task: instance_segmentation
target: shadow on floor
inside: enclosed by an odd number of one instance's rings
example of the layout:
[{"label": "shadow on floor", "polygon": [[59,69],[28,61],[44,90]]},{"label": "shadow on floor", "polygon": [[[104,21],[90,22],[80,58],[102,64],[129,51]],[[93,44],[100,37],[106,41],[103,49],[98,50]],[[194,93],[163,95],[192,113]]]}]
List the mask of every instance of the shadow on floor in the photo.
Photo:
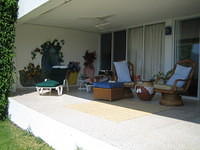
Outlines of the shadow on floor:
[{"label": "shadow on floor", "polygon": [[31,88],[22,88],[16,89],[16,91],[15,92],[11,92],[9,93],[9,97],[21,96],[24,95],[35,92],[37,90],[33,87],[29,87]]},{"label": "shadow on floor", "polygon": [[[184,106],[174,107],[169,107],[160,105],[159,102],[160,97],[159,95],[155,95],[151,101],[143,101],[138,99],[136,95],[132,98],[128,98],[114,101],[98,100],[93,99],[93,97],[92,93],[88,93],[85,91],[81,91],[76,88],[78,87],[74,87],[69,89],[71,90],[68,92],[64,88],[63,95],[63,96],[68,95],[75,97],[81,98],[84,100],[88,100],[102,103],[106,104],[110,104],[110,105],[122,107],[130,109],[137,110],[154,114],[166,117],[182,120],[196,123],[200,124],[200,101],[197,101],[193,100],[183,99],[184,103]],[[15,93],[11,93],[10,97],[21,96],[31,93],[36,92],[35,88],[25,88],[23,89],[18,89]],[[55,98],[59,97],[56,91],[52,91],[52,93],[48,93],[48,92],[40,97],[45,96],[43,97],[50,96],[54,96]],[[159,111],[155,111],[154,109],[158,109]],[[157,108],[161,108],[162,107],[160,110]]]},{"label": "shadow on floor", "polygon": [[[67,95],[69,95],[90,100],[117,106],[123,107],[136,110],[147,112],[158,115],[176,119],[192,122],[200,124],[200,101],[185,99],[183,99],[184,105],[182,106],[172,107],[164,106],[159,104],[160,96],[161,95],[155,95],[151,101],[143,101],[139,99],[138,99],[136,95],[132,98],[118,100],[114,101],[98,100],[93,99],[92,93],[88,93],[85,91],[79,91],[74,89],[67,93]],[[154,110],[152,110],[157,108],[155,107],[166,107],[166,109],[164,109],[161,111],[154,113]]]}]

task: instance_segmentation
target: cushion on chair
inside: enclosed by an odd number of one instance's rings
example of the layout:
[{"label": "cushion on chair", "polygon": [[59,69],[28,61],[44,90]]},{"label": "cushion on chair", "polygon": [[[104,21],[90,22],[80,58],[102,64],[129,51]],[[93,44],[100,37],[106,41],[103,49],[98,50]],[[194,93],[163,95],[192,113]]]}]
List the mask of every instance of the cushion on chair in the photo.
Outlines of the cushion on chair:
[{"label": "cushion on chair", "polygon": [[154,88],[157,89],[167,90],[171,90],[172,88],[172,86],[166,85],[161,84],[163,85],[160,84],[154,84]]},{"label": "cushion on chair", "polygon": [[55,87],[59,85],[60,85],[59,82],[52,80],[46,80],[48,81],[41,82],[36,84],[36,87]]},{"label": "cushion on chair", "polygon": [[135,84],[137,83],[133,82],[127,82],[123,83],[123,86],[126,87],[135,87]]},{"label": "cushion on chair", "polygon": [[119,88],[123,87],[123,83],[119,82],[112,82],[114,83],[106,82],[94,82],[93,84],[95,88]]},{"label": "cushion on chair", "polygon": [[125,61],[122,61],[118,62],[114,62],[115,69],[117,74],[118,82],[131,82],[132,81],[130,75],[129,68],[128,67],[128,63]]},{"label": "cushion on chair", "polygon": [[[171,77],[166,83],[166,85],[172,86],[176,80],[181,79],[185,80],[189,78],[188,77],[190,73],[192,68],[191,67],[187,67],[183,66],[177,64],[176,68],[174,73]],[[176,85],[176,87],[183,87],[185,83],[184,81],[179,81]]]}]

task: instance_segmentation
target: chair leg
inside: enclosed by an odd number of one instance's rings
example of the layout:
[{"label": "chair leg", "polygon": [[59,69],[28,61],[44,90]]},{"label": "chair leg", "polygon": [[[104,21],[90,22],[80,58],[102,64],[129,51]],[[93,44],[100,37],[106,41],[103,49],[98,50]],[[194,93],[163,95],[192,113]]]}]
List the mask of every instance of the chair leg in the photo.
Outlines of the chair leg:
[{"label": "chair leg", "polygon": [[40,95],[44,94],[43,93],[43,88],[36,87],[37,93]]},{"label": "chair leg", "polygon": [[182,106],[183,104],[183,102],[181,96],[177,94],[168,94],[162,93],[162,96],[160,102],[161,105],[172,106]]},{"label": "chair leg", "polygon": [[56,89],[57,91],[59,96],[61,96],[63,91],[63,86],[60,86],[56,87]]},{"label": "chair leg", "polygon": [[68,93],[69,91],[69,84],[67,79],[66,81],[66,87]]},{"label": "chair leg", "polygon": [[52,88],[49,88],[49,93],[52,94]]},{"label": "chair leg", "polygon": [[63,86],[60,86],[60,95],[62,95],[63,91]]},{"label": "chair leg", "polygon": [[86,88],[86,90],[89,94],[90,88],[89,90],[89,85],[85,84]]}]

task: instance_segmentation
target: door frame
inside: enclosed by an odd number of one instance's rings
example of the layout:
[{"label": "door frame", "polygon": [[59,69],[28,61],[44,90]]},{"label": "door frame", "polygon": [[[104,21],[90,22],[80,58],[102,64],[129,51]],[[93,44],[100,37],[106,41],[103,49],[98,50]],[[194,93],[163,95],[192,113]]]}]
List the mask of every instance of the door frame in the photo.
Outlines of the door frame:
[{"label": "door frame", "polygon": [[[194,16],[186,17],[179,18],[174,20],[174,25],[175,23],[174,28],[174,53],[175,57],[174,59],[176,63],[178,60],[178,54],[177,43],[178,45],[177,41],[177,37],[176,32],[177,34],[178,27],[177,23],[181,21],[193,19],[198,18],[200,18],[200,17],[199,15],[195,16],[197,15]],[[196,100],[200,101],[200,79],[199,77],[198,79],[198,86],[197,93],[197,97],[189,96],[183,96],[183,98],[189,99]],[[198,61],[199,61],[198,63],[200,64],[200,45],[199,48],[199,57]],[[199,64],[198,72],[198,76],[200,77],[200,66]],[[200,38],[200,34],[199,32],[199,36]]]}]

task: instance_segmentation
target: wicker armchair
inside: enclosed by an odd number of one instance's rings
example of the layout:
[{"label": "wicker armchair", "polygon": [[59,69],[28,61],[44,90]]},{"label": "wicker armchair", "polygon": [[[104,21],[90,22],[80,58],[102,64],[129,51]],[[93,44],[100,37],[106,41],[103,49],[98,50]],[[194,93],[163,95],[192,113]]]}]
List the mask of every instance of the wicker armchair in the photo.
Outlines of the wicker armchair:
[{"label": "wicker armchair", "polygon": [[[182,99],[180,95],[186,92],[188,89],[191,83],[193,75],[194,75],[194,71],[196,63],[194,61],[190,60],[182,60],[178,62],[177,63],[174,67],[171,74],[167,80],[169,80],[175,72],[177,65],[178,64],[182,66],[190,67],[192,68],[189,74],[187,79],[179,79],[175,80],[174,84],[171,86],[163,85],[159,85],[155,84],[154,87],[155,92],[158,92],[162,94],[160,102],[160,104],[164,105],[173,106],[178,106],[183,105],[183,103]],[[177,83],[180,81],[184,81],[185,82],[183,86],[181,87],[177,87]]]},{"label": "wicker armchair", "polygon": [[[128,62],[128,66],[130,77],[132,81],[133,82],[125,82],[124,85],[124,98],[128,98],[133,97],[133,92],[132,94],[131,88],[134,88],[135,87],[134,76],[135,74],[134,65],[130,62],[128,60],[127,64]],[[115,65],[113,65],[113,75],[112,80],[117,81],[118,81],[118,76],[116,72]]]}]

